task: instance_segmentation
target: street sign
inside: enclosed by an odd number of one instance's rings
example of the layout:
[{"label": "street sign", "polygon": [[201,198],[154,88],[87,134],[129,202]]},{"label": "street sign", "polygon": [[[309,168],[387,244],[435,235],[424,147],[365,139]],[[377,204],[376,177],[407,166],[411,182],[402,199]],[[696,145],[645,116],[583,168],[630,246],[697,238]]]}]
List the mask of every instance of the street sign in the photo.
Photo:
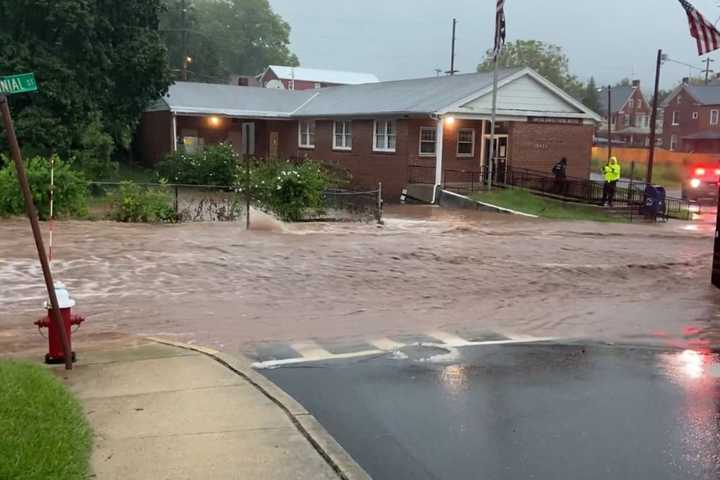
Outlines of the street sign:
[{"label": "street sign", "polygon": [[8,76],[4,76],[0,77],[0,94],[7,95],[34,92],[38,90],[37,84],[33,73],[26,73],[28,74],[23,74]]}]

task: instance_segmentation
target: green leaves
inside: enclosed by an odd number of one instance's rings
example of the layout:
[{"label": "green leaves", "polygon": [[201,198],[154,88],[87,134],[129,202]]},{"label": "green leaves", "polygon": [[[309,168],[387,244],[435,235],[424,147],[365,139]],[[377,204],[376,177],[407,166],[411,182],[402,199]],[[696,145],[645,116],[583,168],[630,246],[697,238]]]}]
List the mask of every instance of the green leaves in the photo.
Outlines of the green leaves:
[{"label": "green leaves", "polygon": [[134,130],[141,115],[149,102],[164,94],[170,82],[170,74],[166,59],[166,52],[158,31],[161,0],[0,0],[0,74],[35,71],[40,90],[37,94],[15,96],[11,101],[20,140],[25,148],[43,155],[58,153],[65,159],[85,153],[89,130],[110,136],[115,148],[98,150],[94,142],[89,149],[99,163],[109,162],[114,149],[122,151],[129,148],[129,132]]},{"label": "green leaves", "polygon": [[[189,77],[190,81],[217,82],[224,83],[230,74],[258,75],[268,64],[298,65],[298,59],[289,49],[290,26],[278,15],[273,12],[268,0],[186,0],[187,10],[185,24],[182,19],[182,0],[167,0],[167,10],[162,19],[162,31],[168,48],[170,63],[178,79],[184,56],[192,56],[192,62],[189,66]],[[185,41],[186,51],[182,50]]]}]

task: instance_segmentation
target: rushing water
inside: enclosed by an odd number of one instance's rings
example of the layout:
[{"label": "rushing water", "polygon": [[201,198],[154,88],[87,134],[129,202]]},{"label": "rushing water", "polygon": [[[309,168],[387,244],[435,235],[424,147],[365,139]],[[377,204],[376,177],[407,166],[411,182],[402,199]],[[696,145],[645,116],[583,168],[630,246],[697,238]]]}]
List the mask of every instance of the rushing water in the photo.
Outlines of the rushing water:
[{"label": "rushing water", "polygon": [[[78,301],[77,310],[89,316],[82,333],[96,337],[116,333],[173,335],[179,339],[236,349],[261,341],[289,341],[306,338],[363,337],[473,327],[511,331],[521,334],[652,344],[720,343],[717,294],[709,285],[712,239],[712,221],[658,225],[610,225],[580,222],[549,222],[492,214],[452,212],[430,207],[396,207],[388,209],[385,225],[340,223],[284,225],[270,217],[255,216],[252,232],[237,224],[131,225],[103,222],[61,222],[57,224],[54,272]],[[43,344],[31,324],[42,312],[43,284],[27,222],[19,219],[0,223],[0,348],[10,351]]]}]

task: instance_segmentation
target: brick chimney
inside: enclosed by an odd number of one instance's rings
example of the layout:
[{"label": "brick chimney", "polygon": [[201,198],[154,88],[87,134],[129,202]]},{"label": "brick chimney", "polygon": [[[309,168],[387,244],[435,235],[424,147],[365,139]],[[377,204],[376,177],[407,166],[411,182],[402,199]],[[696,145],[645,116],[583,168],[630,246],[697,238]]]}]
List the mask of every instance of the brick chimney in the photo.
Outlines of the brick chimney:
[{"label": "brick chimney", "polygon": [[639,88],[641,83],[640,80],[633,80],[632,82],[632,86],[638,88]]},{"label": "brick chimney", "polygon": [[689,77],[685,77],[682,79],[682,83],[685,85],[688,85],[690,80]]}]

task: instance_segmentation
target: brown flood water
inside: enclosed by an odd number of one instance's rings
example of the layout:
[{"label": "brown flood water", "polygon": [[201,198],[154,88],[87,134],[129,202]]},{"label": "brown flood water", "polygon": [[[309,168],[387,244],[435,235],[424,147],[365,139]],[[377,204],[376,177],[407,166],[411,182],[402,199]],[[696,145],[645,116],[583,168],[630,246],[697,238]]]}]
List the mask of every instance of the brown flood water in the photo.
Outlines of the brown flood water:
[{"label": "brown flood water", "polygon": [[[210,345],[231,351],[248,351],[261,342],[291,342],[306,339],[364,339],[442,329],[446,331],[485,330],[518,334],[660,345],[711,342],[720,346],[720,294],[709,286],[713,226],[707,218],[695,224],[676,222],[663,225],[608,225],[580,222],[550,222],[487,214],[452,212],[423,206],[389,208],[385,227],[368,224],[315,224],[283,225],[268,218],[259,219],[253,232],[237,224],[131,225],[103,222],[61,222],[57,224],[54,272],[78,301],[77,311],[88,317],[75,342],[89,341],[120,334],[163,336]],[[0,352],[10,353],[45,345],[31,323],[42,313],[43,283],[26,220],[0,221]]]}]

